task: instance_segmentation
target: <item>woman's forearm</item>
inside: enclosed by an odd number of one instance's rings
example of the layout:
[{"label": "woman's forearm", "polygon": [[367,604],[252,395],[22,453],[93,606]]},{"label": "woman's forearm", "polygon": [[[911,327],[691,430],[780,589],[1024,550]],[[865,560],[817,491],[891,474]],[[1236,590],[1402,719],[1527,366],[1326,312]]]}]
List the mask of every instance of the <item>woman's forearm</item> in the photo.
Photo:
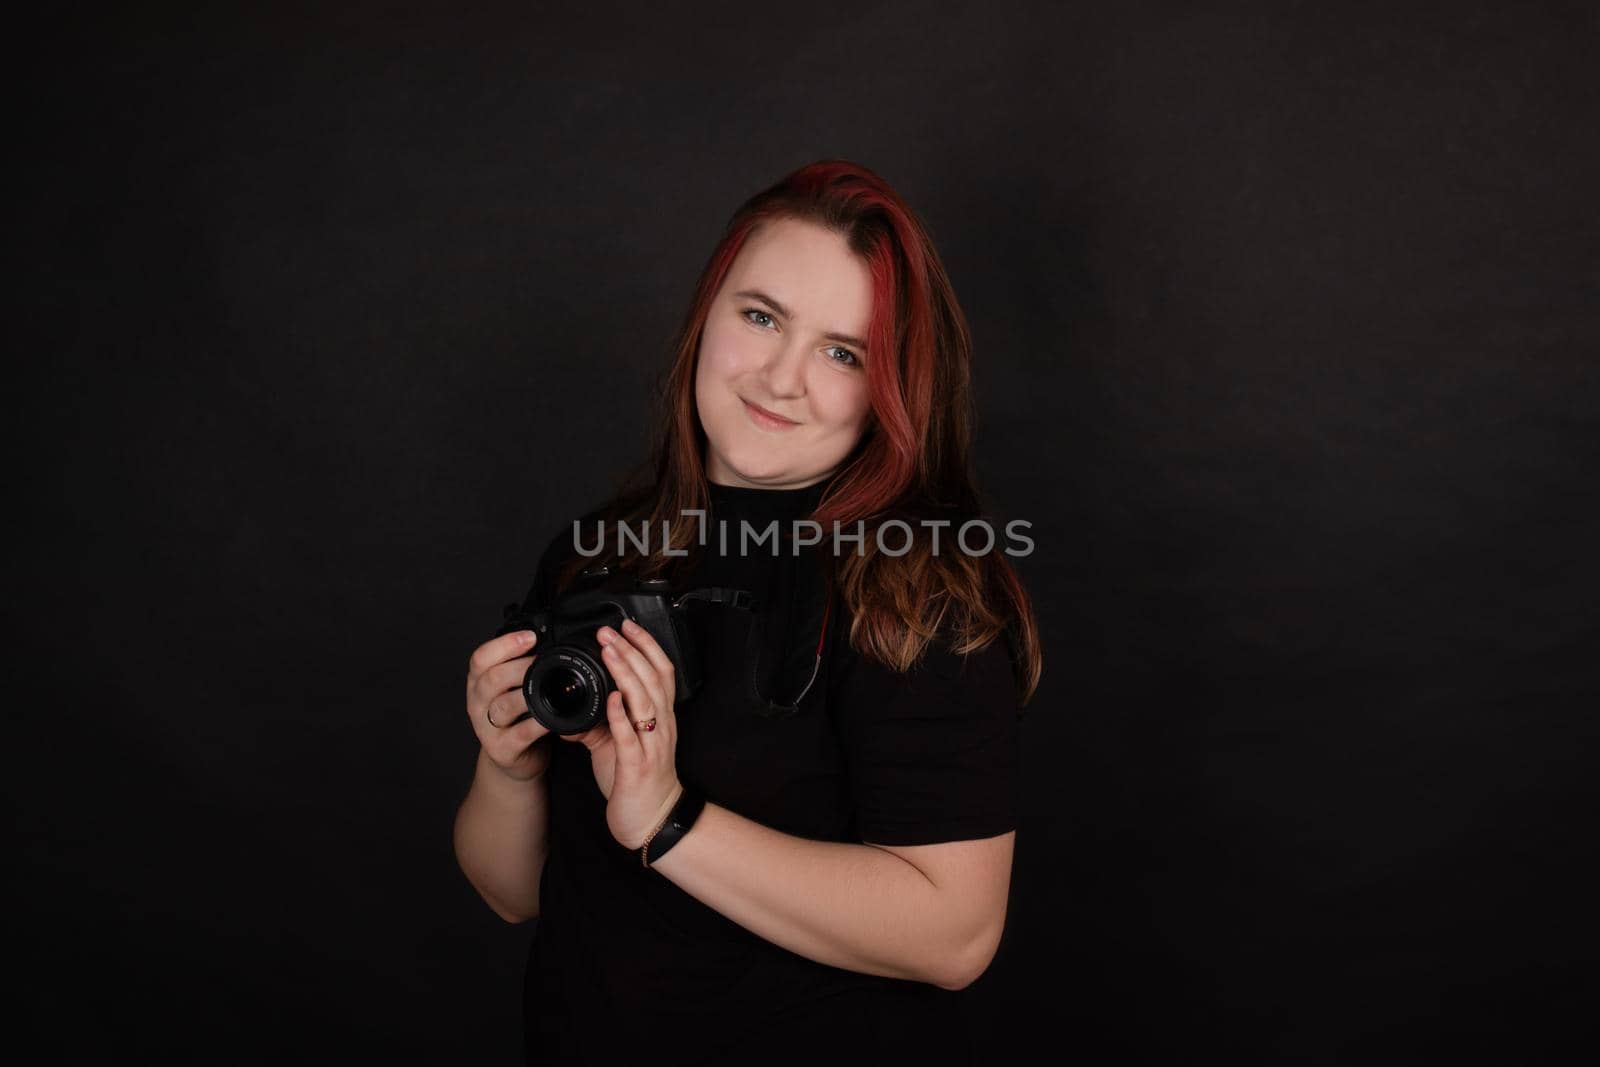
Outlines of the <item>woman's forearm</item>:
[{"label": "woman's forearm", "polygon": [[932,983],[951,990],[963,985],[973,939],[952,917],[961,913],[919,869],[890,852],[870,845],[812,840],[782,833],[708,801],[691,830],[651,867],[691,895],[760,936],[809,959],[849,970]]},{"label": "woman's forearm", "polygon": [[480,748],[473,783],[458,810],[454,828],[454,849],[464,874],[490,907],[507,922],[520,923],[539,915],[539,885],[548,851],[548,783],[542,775],[528,781],[515,781],[499,771]]}]

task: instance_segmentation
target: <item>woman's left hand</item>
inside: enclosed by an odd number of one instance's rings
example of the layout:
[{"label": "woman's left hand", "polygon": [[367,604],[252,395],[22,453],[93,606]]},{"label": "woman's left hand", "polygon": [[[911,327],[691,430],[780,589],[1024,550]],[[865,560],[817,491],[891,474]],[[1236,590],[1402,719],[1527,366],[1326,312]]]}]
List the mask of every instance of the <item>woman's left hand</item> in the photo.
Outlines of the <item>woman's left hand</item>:
[{"label": "woman's left hand", "polygon": [[[562,735],[565,740],[581,741],[589,750],[597,784],[607,800],[607,824],[614,838],[627,848],[638,849],[672,809],[683,789],[675,770],[676,723],[674,707],[676,683],[672,661],[644,628],[630,620],[623,621],[621,634],[609,627],[600,627],[595,636],[602,646],[602,659],[618,687],[606,701],[607,722],[578,734]],[[653,718],[654,729],[643,728]]]}]

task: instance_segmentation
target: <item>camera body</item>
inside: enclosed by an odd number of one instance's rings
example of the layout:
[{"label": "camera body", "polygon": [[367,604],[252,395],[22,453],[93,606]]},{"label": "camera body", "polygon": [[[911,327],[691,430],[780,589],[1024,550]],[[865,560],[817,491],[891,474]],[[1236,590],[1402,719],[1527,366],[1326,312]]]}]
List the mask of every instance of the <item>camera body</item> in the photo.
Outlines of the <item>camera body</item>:
[{"label": "camera body", "polygon": [[702,684],[701,666],[688,623],[688,604],[695,600],[727,603],[749,610],[752,596],[744,590],[702,588],[674,597],[667,579],[640,579],[616,573],[604,565],[588,568],[556,602],[543,610],[526,613],[515,603],[504,605],[504,622],[494,636],[525,629],[537,633],[533,660],[521,684],[529,712],[515,720],[519,722],[532,715],[553,733],[565,735],[580,733],[606,720],[606,700],[617,687],[602,658],[595,631],[605,624],[620,632],[622,621],[629,618],[648,632],[672,662],[676,683],[675,704],[689,700]]}]

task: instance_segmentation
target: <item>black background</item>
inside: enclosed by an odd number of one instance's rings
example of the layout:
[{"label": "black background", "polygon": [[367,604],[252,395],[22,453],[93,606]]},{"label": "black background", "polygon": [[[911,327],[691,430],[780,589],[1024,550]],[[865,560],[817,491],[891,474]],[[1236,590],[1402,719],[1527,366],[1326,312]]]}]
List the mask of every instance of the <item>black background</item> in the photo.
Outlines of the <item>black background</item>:
[{"label": "black background", "polygon": [[1600,272],[1594,216],[1597,22],[1592,4],[901,4],[417,7],[131,8],[16,37],[12,252],[26,279],[14,332],[13,572],[9,806],[15,835],[11,948],[23,1015],[65,1059],[100,1050],[143,1061],[396,1054],[426,1062],[515,1063],[525,928],[498,921],[455,867],[449,831],[477,749],[461,703],[466,659],[530,582],[538,548],[643,453],[650,391],[706,254],[741,199],[813,158],[852,157],[888,177],[928,223],[975,331],[979,475],[995,513],[1032,522],[1037,552],[1019,563],[1044,627],[1045,677],[1026,721],[1026,796],[1005,945],[968,1000],[996,1054],[1141,1064],[1220,1052],[1239,1062],[1420,1062],[1445,1053],[1541,1059],[1596,1006],[1595,849],[1597,441]]}]

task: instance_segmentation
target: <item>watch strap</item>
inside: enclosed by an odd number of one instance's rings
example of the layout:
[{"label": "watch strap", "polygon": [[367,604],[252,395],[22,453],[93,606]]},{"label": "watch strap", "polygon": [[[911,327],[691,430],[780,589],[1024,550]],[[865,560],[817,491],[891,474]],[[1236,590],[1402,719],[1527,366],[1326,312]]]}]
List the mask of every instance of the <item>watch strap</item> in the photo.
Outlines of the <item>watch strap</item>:
[{"label": "watch strap", "polygon": [[648,868],[677,843],[694,824],[704,807],[705,797],[698,789],[685,783],[682,793],[661,826],[648,838],[640,850],[642,865]]}]

